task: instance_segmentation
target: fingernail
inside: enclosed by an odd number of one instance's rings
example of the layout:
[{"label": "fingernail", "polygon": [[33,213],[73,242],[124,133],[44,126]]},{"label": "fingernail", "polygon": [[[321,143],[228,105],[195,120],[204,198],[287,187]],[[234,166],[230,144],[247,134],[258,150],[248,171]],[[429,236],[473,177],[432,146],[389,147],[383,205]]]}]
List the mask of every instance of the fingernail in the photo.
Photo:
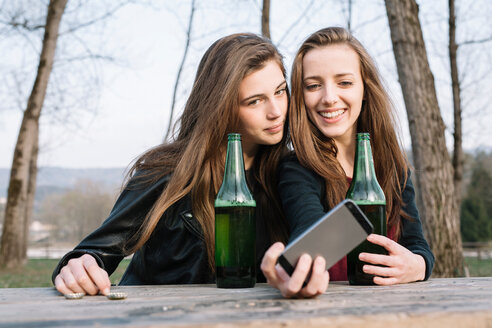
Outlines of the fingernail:
[{"label": "fingernail", "polygon": [[301,260],[305,263],[307,263],[309,260],[309,255],[305,254],[304,253],[301,257]]},{"label": "fingernail", "polygon": [[364,253],[360,253],[359,255],[359,259],[362,260],[363,260],[367,257],[366,256]]},{"label": "fingernail", "polygon": [[102,294],[105,295],[109,294],[110,290],[109,288],[106,288],[102,290]]}]

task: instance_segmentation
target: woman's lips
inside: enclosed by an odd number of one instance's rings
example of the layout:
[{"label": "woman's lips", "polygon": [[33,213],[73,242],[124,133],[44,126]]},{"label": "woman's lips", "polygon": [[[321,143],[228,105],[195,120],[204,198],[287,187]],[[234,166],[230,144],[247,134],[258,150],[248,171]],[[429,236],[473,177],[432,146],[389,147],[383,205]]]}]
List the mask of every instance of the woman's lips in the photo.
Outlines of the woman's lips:
[{"label": "woman's lips", "polygon": [[277,133],[283,130],[283,126],[284,124],[283,122],[278,124],[277,124],[266,129],[265,130],[270,133]]},{"label": "woman's lips", "polygon": [[346,109],[335,109],[337,110],[321,111],[317,113],[323,118],[323,120],[329,123],[333,123],[338,121],[342,119],[343,115],[346,111]]}]

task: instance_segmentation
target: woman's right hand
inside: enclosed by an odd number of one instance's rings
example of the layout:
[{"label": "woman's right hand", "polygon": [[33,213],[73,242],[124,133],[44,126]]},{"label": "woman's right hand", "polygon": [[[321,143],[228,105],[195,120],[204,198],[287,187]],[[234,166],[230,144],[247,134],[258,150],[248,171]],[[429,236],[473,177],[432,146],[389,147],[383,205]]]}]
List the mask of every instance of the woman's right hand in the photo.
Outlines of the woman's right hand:
[{"label": "woman's right hand", "polygon": [[92,295],[96,295],[100,291],[104,296],[109,293],[111,284],[107,272],[98,265],[94,257],[88,254],[85,254],[81,256],[82,257],[70,259],[67,264],[61,269],[59,274],[55,277],[55,286],[58,291],[63,294],[74,293],[84,293]]},{"label": "woman's right hand", "polygon": [[[325,292],[328,286],[329,280],[329,274],[326,268],[326,263],[324,257],[318,257],[313,261],[307,253],[301,256],[291,277],[285,271],[277,262],[278,259],[285,247],[282,243],[278,242],[270,247],[266,252],[261,263],[261,269],[270,285],[280,290],[281,294],[285,297],[289,298],[293,297],[306,298],[314,297]],[[303,287],[304,282],[312,267],[312,271],[311,276],[307,285]]]}]

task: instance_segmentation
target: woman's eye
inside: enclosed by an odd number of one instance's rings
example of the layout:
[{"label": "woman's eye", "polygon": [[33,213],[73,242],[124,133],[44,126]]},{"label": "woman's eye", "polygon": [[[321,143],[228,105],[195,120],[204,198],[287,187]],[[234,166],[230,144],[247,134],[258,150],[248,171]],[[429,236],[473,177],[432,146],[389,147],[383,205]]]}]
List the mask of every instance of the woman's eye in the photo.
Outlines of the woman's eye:
[{"label": "woman's eye", "polygon": [[260,103],[260,99],[255,99],[250,101],[246,104],[249,106],[251,106],[256,105]]},{"label": "woman's eye", "polygon": [[284,88],[280,89],[275,92],[275,95],[283,95],[281,94],[285,93],[286,89]]},{"label": "woman's eye", "polygon": [[341,81],[340,84],[342,86],[349,86],[353,85],[353,82],[349,81]]},{"label": "woman's eye", "polygon": [[306,85],[305,88],[308,90],[314,90],[322,86],[319,84],[308,84],[310,85]]}]

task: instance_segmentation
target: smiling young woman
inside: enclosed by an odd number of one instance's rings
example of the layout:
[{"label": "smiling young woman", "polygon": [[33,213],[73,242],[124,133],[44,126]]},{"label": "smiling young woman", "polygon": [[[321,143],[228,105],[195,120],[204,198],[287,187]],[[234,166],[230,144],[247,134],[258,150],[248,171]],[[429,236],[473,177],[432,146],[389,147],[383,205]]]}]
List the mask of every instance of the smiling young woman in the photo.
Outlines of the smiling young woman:
[{"label": "smiling young woman", "polygon": [[[286,217],[290,227],[290,240],[303,232],[315,221],[345,198],[353,172],[357,132],[370,132],[377,178],[384,192],[387,202],[388,236],[370,235],[367,240],[388,250],[388,255],[361,253],[359,258],[368,263],[364,267],[364,272],[374,274],[374,284],[394,284],[428,279],[432,271],[434,257],[423,235],[421,223],[415,201],[415,194],[405,153],[400,146],[396,135],[392,103],[384,88],[373,60],[361,44],[346,29],[332,27],[316,31],[303,42],[294,60],[291,78],[292,95],[289,110],[290,131],[295,154],[280,164],[279,190]],[[347,280],[346,257],[329,269],[330,280]],[[273,272],[269,279],[281,276],[281,272]],[[269,254],[274,260],[278,253]]]}]

